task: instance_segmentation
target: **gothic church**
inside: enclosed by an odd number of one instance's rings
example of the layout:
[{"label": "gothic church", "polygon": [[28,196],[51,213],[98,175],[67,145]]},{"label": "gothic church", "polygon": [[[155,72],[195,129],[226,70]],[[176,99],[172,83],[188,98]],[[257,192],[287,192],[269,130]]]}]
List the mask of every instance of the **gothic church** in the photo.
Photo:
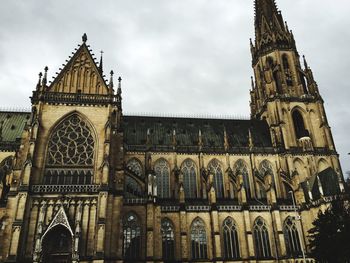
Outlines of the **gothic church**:
[{"label": "gothic church", "polygon": [[48,68],[41,74],[31,97],[31,112],[0,112],[0,262],[111,262],[304,262],[315,262],[309,256],[307,233],[319,210],[325,208],[335,197],[344,193],[344,180],[324,107],[324,102],[312,72],[305,59],[300,58],[292,32],[288,28],[274,0],[255,0],[255,41],[251,42],[252,65],[254,73],[250,93],[251,120],[123,116],[121,79],[114,80],[112,71],[108,82],[104,79],[102,65],[94,60],[85,35],[80,46],[51,84],[47,81]]}]

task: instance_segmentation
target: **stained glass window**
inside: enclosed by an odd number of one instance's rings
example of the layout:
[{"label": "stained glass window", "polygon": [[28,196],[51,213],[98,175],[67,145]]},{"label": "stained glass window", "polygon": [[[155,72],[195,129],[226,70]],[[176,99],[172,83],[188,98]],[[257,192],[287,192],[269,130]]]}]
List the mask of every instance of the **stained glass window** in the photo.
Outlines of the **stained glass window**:
[{"label": "stained glass window", "polygon": [[205,259],[208,257],[207,250],[207,238],[206,234],[205,225],[203,221],[201,219],[197,218],[198,219],[195,219],[193,223],[192,223],[190,236],[191,238],[191,251],[192,259]]},{"label": "stained glass window", "polygon": [[216,192],[217,199],[218,198],[223,198],[224,196],[224,190],[223,173],[221,165],[218,160],[215,159],[211,161],[208,166],[209,171],[214,175],[214,185]]},{"label": "stained glass window", "polygon": [[234,221],[231,217],[228,217],[223,223],[223,231],[224,251],[224,255],[225,259],[236,259],[240,257],[238,235],[236,225]]},{"label": "stained glass window", "polygon": [[47,184],[61,185],[68,184],[92,184],[94,157],[94,150],[95,142],[91,131],[87,123],[77,114],[72,114],[66,118],[56,127],[51,135],[49,142],[46,161],[45,182]]},{"label": "stained glass window", "polygon": [[163,259],[166,260],[171,260],[175,259],[175,247],[174,228],[172,222],[168,219],[166,218],[162,220],[161,225],[162,245],[162,251]]},{"label": "stained glass window", "polygon": [[183,175],[183,180],[185,195],[186,198],[196,198],[197,196],[197,181],[196,168],[195,164],[192,160],[188,159],[187,158],[182,165],[181,171]]},{"label": "stained glass window", "polygon": [[269,235],[267,226],[265,222],[262,218],[259,217],[259,218],[255,221],[253,230],[254,238],[255,250],[257,258],[269,258],[271,257],[271,253]]},{"label": "stained glass window", "polygon": [[141,258],[141,229],[140,224],[137,217],[134,213],[128,213],[125,217],[123,221],[123,254],[124,258],[128,260],[139,259]]},{"label": "stained glass window", "polygon": [[302,250],[300,240],[299,234],[294,220],[290,217],[289,217],[285,220],[283,229],[285,240],[286,245],[287,253],[290,256],[299,256],[302,254]]},{"label": "stained glass window", "polygon": [[163,159],[160,159],[155,163],[154,168],[156,176],[158,197],[163,198],[169,198],[170,196],[170,171],[169,166],[167,161]]}]

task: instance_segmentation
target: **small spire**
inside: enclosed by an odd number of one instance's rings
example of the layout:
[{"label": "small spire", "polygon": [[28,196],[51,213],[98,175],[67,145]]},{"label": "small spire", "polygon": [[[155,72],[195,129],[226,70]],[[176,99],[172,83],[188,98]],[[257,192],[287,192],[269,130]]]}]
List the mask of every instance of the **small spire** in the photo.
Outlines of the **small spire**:
[{"label": "small spire", "polygon": [[224,125],[224,147],[227,152],[229,148],[229,142],[227,134],[226,128]]},{"label": "small spire", "polygon": [[44,69],[44,75],[42,80],[42,84],[43,88],[45,88],[47,83],[47,75],[48,69],[47,65]]},{"label": "small spire", "polygon": [[252,75],[251,78],[251,85],[253,91],[255,88],[254,79]]},{"label": "small spire", "polygon": [[103,53],[104,53],[102,49],[100,52],[101,56],[100,54],[100,59],[99,68],[98,68],[100,73],[101,73],[102,76],[103,72]]},{"label": "small spire", "polygon": [[303,60],[305,69],[306,69],[310,68],[308,66],[308,64],[306,60],[305,55],[303,55]]},{"label": "small spire", "polygon": [[118,82],[118,87],[117,94],[120,95],[121,95],[122,92],[121,87],[121,83],[122,79],[119,75]]},{"label": "small spire", "polygon": [[43,76],[42,72],[39,72],[38,76],[39,76],[38,82],[37,85],[37,89],[38,91],[41,85],[42,76]]},{"label": "small spire", "polygon": [[254,146],[253,137],[252,136],[251,129],[249,129],[249,145],[250,151]]},{"label": "small spire", "polygon": [[88,42],[87,41],[87,35],[85,32],[82,37],[83,44],[84,43]]},{"label": "small spire", "polygon": [[110,93],[112,94],[114,93],[113,89],[114,85],[113,78],[114,73],[112,69],[110,72],[110,79],[108,85]]}]

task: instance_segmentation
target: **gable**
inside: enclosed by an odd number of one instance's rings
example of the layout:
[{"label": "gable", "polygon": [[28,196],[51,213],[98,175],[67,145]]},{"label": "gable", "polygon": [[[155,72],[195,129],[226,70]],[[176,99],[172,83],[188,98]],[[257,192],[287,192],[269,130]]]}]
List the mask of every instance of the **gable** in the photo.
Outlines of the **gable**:
[{"label": "gable", "polygon": [[100,95],[104,95],[108,94],[108,88],[102,74],[102,70],[98,68],[94,59],[91,54],[89,49],[85,42],[79,47],[79,48],[70,60],[64,67],[54,80],[49,87],[47,91],[50,92],[71,93],[94,94]]}]

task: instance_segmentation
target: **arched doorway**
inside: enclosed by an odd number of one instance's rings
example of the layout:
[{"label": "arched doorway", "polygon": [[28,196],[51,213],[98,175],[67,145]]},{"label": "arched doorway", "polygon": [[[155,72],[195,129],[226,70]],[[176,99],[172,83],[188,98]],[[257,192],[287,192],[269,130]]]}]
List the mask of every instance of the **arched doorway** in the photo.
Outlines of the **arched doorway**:
[{"label": "arched doorway", "polygon": [[65,227],[61,225],[57,225],[47,233],[44,237],[42,241],[42,249],[43,253],[42,262],[45,263],[68,263],[72,262],[72,236],[69,230]]}]

